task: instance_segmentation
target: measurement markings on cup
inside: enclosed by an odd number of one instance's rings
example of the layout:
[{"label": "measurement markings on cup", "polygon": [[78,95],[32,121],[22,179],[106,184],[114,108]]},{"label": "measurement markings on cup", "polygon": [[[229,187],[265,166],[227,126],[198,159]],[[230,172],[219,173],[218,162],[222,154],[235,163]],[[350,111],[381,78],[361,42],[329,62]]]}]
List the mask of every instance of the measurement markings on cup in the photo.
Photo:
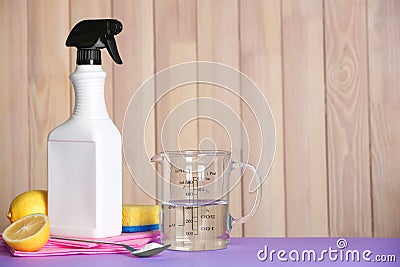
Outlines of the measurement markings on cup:
[{"label": "measurement markings on cup", "polygon": [[[198,203],[199,198],[198,193],[198,177],[193,177],[193,186],[192,201],[194,205],[192,207],[192,230],[194,231],[194,235],[198,235],[198,207],[199,201]],[[195,201],[197,202],[194,202]]]},{"label": "measurement markings on cup", "polygon": [[215,223],[216,215],[214,205],[219,205],[203,196],[208,196],[209,190],[202,186],[203,182],[212,180],[209,176],[215,176],[217,173],[213,171],[202,172],[197,175],[190,170],[174,170],[174,173],[185,173],[186,175],[179,180],[178,183],[185,197],[184,201],[177,202],[179,206],[173,206],[173,208],[178,208],[181,215],[180,218],[176,217],[175,223],[169,224],[169,227],[181,227],[187,237],[194,236],[199,236],[207,232],[212,232],[216,230]]}]

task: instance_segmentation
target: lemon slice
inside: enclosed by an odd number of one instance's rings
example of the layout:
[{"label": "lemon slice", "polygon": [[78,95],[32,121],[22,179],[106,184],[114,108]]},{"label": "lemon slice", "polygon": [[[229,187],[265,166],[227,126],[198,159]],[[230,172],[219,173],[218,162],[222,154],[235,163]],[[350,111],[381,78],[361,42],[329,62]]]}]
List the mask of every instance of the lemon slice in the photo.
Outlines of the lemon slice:
[{"label": "lemon slice", "polygon": [[12,248],[19,251],[27,251],[29,252],[36,251],[43,247],[47,242],[49,238],[50,234],[50,224],[47,216],[43,214],[31,214],[20,219],[16,221],[7,227],[4,231],[2,237],[7,244]]}]

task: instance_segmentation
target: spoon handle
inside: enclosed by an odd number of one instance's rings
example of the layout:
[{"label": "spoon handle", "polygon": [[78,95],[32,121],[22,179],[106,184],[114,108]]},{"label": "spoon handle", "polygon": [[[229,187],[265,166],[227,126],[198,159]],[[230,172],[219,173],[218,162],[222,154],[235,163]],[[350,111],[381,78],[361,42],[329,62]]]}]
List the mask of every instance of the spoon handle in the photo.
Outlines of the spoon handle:
[{"label": "spoon handle", "polygon": [[55,236],[53,236],[49,237],[53,239],[64,240],[73,241],[82,242],[93,243],[104,244],[117,245],[124,246],[123,244],[112,242],[105,241],[89,240],[79,239],[63,237]]}]

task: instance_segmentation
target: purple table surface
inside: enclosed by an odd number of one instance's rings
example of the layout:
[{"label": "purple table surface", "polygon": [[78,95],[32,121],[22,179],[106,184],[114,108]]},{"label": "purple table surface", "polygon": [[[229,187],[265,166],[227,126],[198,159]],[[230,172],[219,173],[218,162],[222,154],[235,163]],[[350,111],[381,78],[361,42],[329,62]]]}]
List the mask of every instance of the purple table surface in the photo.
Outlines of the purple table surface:
[{"label": "purple table surface", "polygon": [[158,255],[148,258],[137,258],[129,254],[76,255],[70,256],[36,257],[12,257],[4,246],[0,246],[0,266],[37,267],[57,266],[61,267],[72,266],[76,267],[87,266],[99,267],[103,266],[122,267],[126,266],[132,267],[139,266],[143,267],[152,266],[170,266],[179,267],[188,266],[192,267],[201,266],[217,266],[221,267],[226,266],[320,266],[400,266],[400,239],[391,238],[387,239],[379,238],[348,238],[344,239],[332,238],[232,238],[230,245],[226,249],[214,251],[190,252],[166,251]]}]

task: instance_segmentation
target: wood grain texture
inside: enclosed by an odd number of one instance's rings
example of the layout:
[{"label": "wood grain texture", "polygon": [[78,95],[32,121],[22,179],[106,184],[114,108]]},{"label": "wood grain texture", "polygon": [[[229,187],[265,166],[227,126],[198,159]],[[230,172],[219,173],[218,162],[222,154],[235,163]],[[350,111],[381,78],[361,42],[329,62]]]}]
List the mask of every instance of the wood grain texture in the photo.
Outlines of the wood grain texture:
[{"label": "wood grain texture", "polygon": [[[275,119],[276,135],[276,148],[275,157],[271,171],[263,186],[262,202],[256,214],[244,225],[245,231],[245,236],[285,236],[285,190],[283,157],[284,153],[283,140],[282,72],[281,29],[281,6],[280,1],[242,1],[240,3],[240,37],[241,51],[240,56],[242,72],[250,77],[259,86],[269,103]],[[242,119],[248,126],[249,139],[252,144],[249,161],[252,165],[257,163],[261,145],[260,138],[255,130],[258,126],[250,111],[242,104]],[[247,210],[252,204],[252,199],[243,197],[243,202]],[[242,89],[241,94],[245,97],[250,97],[252,93]]]},{"label": "wood grain texture", "polygon": [[[117,44],[123,61],[123,65],[114,66],[114,120],[123,135],[122,128],[126,109],[132,96],[142,83],[152,75],[154,71],[154,58],[153,7],[153,2],[144,0],[140,1],[121,0],[113,2],[113,17],[123,22],[124,29],[117,39]],[[146,204],[154,204],[154,201],[140,189],[127,169],[125,160],[123,163],[123,203]],[[146,131],[146,137],[150,140],[147,147],[150,154],[155,154],[155,136],[154,113],[150,118],[148,122],[150,126]],[[140,101],[143,104],[154,101],[154,90],[146,93],[145,98]],[[136,112],[143,114],[143,116],[147,116],[146,110],[141,106],[135,107]],[[143,146],[143,136],[132,137],[138,142],[137,146]],[[154,174],[147,174],[143,173],[143,175],[151,176]],[[135,166],[135,168],[140,168],[140,166]]]},{"label": "wood grain texture", "polygon": [[[177,64],[197,60],[196,34],[197,33],[196,6],[197,2],[193,0],[181,1],[183,0],[168,0],[166,1],[155,1],[155,14],[155,66],[156,72]],[[157,152],[164,150],[171,150],[198,149],[198,127],[195,121],[190,122],[185,125],[180,125],[171,123],[171,128],[176,130],[172,132],[163,131],[164,123],[171,112],[179,112],[179,105],[186,101],[197,97],[197,85],[186,85],[170,91],[157,103],[156,110],[156,146]],[[197,113],[197,105],[193,105],[193,109],[194,117]],[[160,97],[157,87],[157,80],[156,83],[156,98]],[[160,141],[165,139],[164,144]],[[182,133],[178,136],[178,132]]]},{"label": "wood grain texture", "polygon": [[[198,60],[222,63],[234,68],[239,69],[239,37],[238,6],[238,2],[229,0],[217,1],[207,0],[197,2],[197,30]],[[209,105],[199,105],[199,115],[210,114],[212,118],[221,118],[219,122],[214,122],[210,119],[198,119],[200,149],[214,149],[232,151],[232,160],[241,161],[241,146],[231,142],[234,134],[241,140],[240,102],[240,98],[227,90],[217,86],[204,84],[198,84],[198,97],[208,97],[230,107],[237,115],[237,117],[230,113],[221,112],[221,106],[215,102]],[[242,184],[240,181],[235,188],[229,193],[230,201],[230,211],[234,217],[240,216],[242,212]],[[242,236],[242,224],[232,229],[231,236]],[[240,88],[240,81],[239,77],[231,77],[237,81],[237,88]],[[240,171],[231,174],[238,176]],[[231,132],[226,132],[226,129],[231,129]]]},{"label": "wood grain texture", "polygon": [[[60,1],[42,0],[28,2],[28,69],[29,109],[28,113],[29,117],[30,141],[30,189],[47,189],[47,137],[50,130],[62,123],[70,116],[70,95],[68,75],[69,75],[69,53],[64,44],[69,31],[69,2],[65,0]],[[50,30],[56,28],[58,30]]]},{"label": "wood grain texture", "polygon": [[[112,18],[112,0],[87,0],[83,1],[75,0],[70,0],[70,30],[77,23],[82,20],[87,19]],[[109,55],[106,49],[102,49],[102,68],[107,74],[104,88],[105,96],[105,100],[108,112],[111,118],[114,118],[113,113],[114,113],[113,100],[113,64],[115,64]],[[76,48],[70,48],[70,63],[71,73],[75,70],[76,66]],[[73,112],[74,100],[74,94],[72,94],[71,101],[71,107]],[[115,38],[119,39],[120,35]],[[73,91],[72,86],[71,87],[71,91]]]},{"label": "wood grain texture", "polygon": [[0,30],[7,39],[0,42],[0,51],[9,51],[3,54],[0,66],[0,78],[1,82],[0,91],[0,122],[1,128],[0,137],[0,149],[2,152],[0,159],[0,177],[1,181],[0,192],[0,232],[9,224],[9,220],[4,215],[8,213],[9,204],[16,195],[29,189],[29,147],[28,96],[27,83],[28,85],[27,62],[27,16],[26,1],[22,0],[16,1],[0,1]]},{"label": "wood grain texture", "polygon": [[287,236],[328,236],[328,213],[327,190],[325,123],[324,59],[323,48],[323,9],[321,1],[313,0],[302,1],[288,0],[283,0],[282,9],[283,46],[284,95],[285,159],[286,185],[286,207],[287,213],[286,222]]},{"label": "wood grain texture", "polygon": [[325,0],[325,43],[326,65],[327,103],[327,145],[329,190],[330,236],[372,236],[370,181],[369,146],[368,95],[367,43],[366,26],[366,3],[362,0],[349,2],[345,0]]},{"label": "wood grain texture", "polygon": [[400,237],[400,196],[399,192],[400,186],[400,125],[399,121],[400,107],[400,34],[399,28],[400,22],[400,1],[391,0],[381,1],[375,0],[368,0],[368,40],[370,99],[371,151],[373,207],[374,237]]}]

